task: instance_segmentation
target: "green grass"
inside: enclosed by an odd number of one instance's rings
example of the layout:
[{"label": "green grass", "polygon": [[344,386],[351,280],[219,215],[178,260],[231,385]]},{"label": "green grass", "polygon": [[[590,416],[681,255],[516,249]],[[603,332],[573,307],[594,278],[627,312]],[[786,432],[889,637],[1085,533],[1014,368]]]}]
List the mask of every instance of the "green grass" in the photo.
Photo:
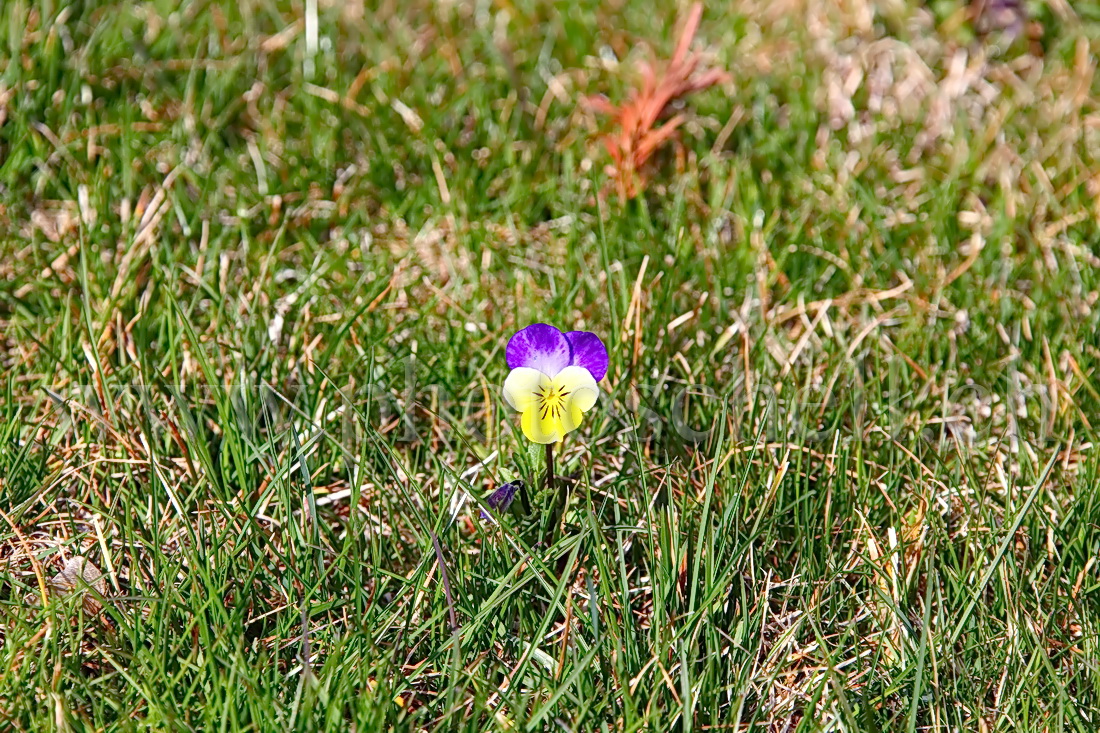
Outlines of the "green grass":
[{"label": "green grass", "polygon": [[[13,0],[0,13],[0,730],[429,730],[1094,731],[1100,719],[1100,457],[1100,254],[1097,15],[1030,8],[1042,36],[1032,43],[978,35],[960,4],[744,2],[709,5],[696,42],[734,81],[689,97],[680,141],[659,156],[644,197],[624,204],[614,194],[596,119],[578,101],[590,93],[624,99],[647,50],[665,59],[674,47],[677,4],[499,2],[319,4],[315,47],[308,2],[78,3]],[[599,404],[557,457],[571,494],[559,533],[540,463],[499,395],[507,336],[536,319],[602,334],[613,359]],[[479,521],[488,491],[514,477],[530,483],[533,512]],[[49,591],[49,580],[75,555],[106,572],[104,593]]]}]

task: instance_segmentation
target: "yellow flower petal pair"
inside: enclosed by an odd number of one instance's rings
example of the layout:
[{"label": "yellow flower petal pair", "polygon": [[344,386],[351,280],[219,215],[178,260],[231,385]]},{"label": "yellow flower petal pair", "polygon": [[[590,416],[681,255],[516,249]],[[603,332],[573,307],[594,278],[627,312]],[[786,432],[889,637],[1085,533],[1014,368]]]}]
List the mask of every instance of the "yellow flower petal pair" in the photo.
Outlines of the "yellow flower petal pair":
[{"label": "yellow flower petal pair", "polygon": [[521,413],[521,424],[525,437],[534,442],[544,444],[555,443],[580,425],[583,419],[583,413],[590,409],[598,399],[599,389],[591,372],[582,366],[567,366],[551,377],[535,368],[519,367],[513,369],[505,381],[503,391],[505,399],[511,407]]}]

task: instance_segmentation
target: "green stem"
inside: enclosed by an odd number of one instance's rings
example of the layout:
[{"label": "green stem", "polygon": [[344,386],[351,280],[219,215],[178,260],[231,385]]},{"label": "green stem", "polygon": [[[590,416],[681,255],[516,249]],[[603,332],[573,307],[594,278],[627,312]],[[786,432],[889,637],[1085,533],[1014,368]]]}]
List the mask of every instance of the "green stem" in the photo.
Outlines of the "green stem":
[{"label": "green stem", "polygon": [[547,491],[552,491],[554,484],[554,468],[553,447],[553,443],[546,443],[546,470],[545,487]]},{"label": "green stem", "polygon": [[563,481],[556,481],[554,473],[554,467],[553,444],[546,444],[546,483],[545,487],[548,494],[553,495],[556,482],[558,488],[555,504],[555,508],[551,516],[553,524],[552,535],[554,543],[560,538],[563,530],[566,507],[568,499],[567,484]]}]

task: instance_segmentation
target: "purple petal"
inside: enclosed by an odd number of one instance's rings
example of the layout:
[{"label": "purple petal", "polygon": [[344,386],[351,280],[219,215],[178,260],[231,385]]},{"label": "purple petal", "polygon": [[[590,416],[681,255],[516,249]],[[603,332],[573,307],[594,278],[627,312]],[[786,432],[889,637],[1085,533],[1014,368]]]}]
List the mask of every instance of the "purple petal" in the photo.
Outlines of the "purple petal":
[{"label": "purple petal", "polygon": [[515,333],[507,343],[506,356],[509,368],[527,367],[536,369],[552,378],[562,369],[570,365],[570,343],[559,330],[546,324],[535,323]]},{"label": "purple petal", "polygon": [[[497,488],[486,500],[486,504],[493,510],[499,512],[506,511],[514,499],[517,492],[523,485],[523,481],[513,481],[505,484]],[[486,512],[482,511],[480,516],[484,519],[489,517]]]},{"label": "purple petal", "polygon": [[570,343],[572,354],[571,365],[581,366],[589,371],[597,382],[604,378],[608,370],[609,360],[607,349],[599,337],[592,332],[574,331],[564,334]]}]

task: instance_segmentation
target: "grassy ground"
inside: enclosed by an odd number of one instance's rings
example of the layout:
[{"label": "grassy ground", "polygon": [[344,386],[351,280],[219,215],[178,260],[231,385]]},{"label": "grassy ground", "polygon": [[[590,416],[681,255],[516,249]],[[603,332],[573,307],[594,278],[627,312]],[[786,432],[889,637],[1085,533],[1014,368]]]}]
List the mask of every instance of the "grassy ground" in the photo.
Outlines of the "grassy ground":
[{"label": "grassy ground", "polygon": [[[638,61],[670,55],[685,8],[669,3],[428,2],[309,2],[75,3],[9,0],[0,16],[0,730],[445,730],[1094,731],[1100,723],[1100,457],[1100,167],[1098,15],[1087,3],[1037,5],[1016,42],[952,2],[757,0],[708,5],[695,47],[733,80],[686,99],[681,136],[656,157],[643,196],[620,202],[598,136],[609,124],[579,102],[592,93],[620,101],[637,81]],[[599,406],[558,455],[572,498],[559,536],[539,481],[541,462],[498,397],[508,335],[536,319],[602,334],[613,358]],[[530,482],[533,513],[478,521],[488,491],[517,476]],[[77,556],[106,578],[66,594],[55,576]]]}]

